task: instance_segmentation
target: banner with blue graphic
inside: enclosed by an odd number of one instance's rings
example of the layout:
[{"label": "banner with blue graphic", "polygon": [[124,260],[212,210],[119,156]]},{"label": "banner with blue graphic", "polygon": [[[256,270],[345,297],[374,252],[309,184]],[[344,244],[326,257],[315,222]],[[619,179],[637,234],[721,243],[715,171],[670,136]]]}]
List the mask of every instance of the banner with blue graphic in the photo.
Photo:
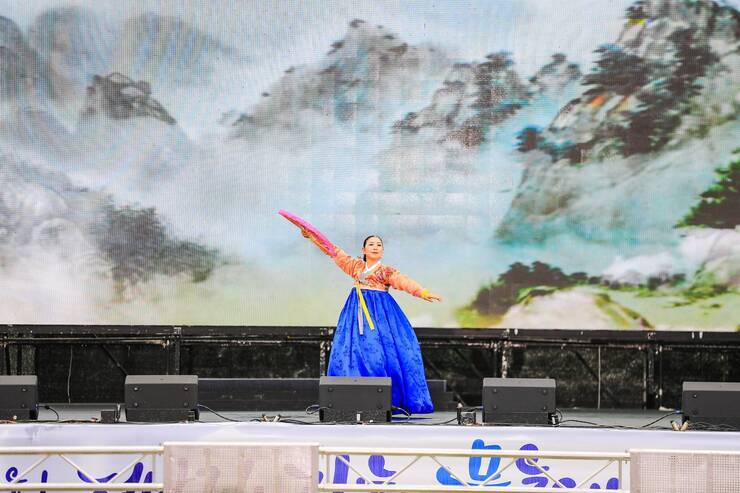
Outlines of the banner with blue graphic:
[{"label": "banner with blue graphic", "polygon": [[[4,447],[101,446],[151,446],[170,441],[245,442],[312,442],[328,447],[370,447],[378,450],[392,448],[485,450],[565,451],[619,453],[634,449],[655,448],[673,450],[739,450],[740,433],[686,432],[559,428],[501,427],[393,426],[299,426],[276,423],[199,423],[194,424],[128,425],[79,425],[21,424],[0,426],[0,442]],[[574,488],[607,462],[536,458],[522,459],[467,457],[443,457],[439,463],[424,457],[392,482],[398,484],[459,485],[502,487],[555,487],[559,483],[566,488]],[[101,483],[110,482],[118,472],[137,458],[136,454],[123,455],[71,456],[78,469],[56,457],[49,458],[20,481],[39,483],[92,481],[91,476]],[[379,453],[375,455],[346,455],[330,458],[327,477],[327,461],[320,461],[319,481],[341,484],[383,483],[409,463],[413,458]],[[157,482],[162,480],[162,460],[145,457],[115,480],[119,482]],[[0,481],[12,481],[40,458],[36,455],[0,455]],[[597,490],[619,489],[618,468],[613,464],[588,480],[585,488]],[[624,467],[624,480],[628,479],[629,467]]]}]

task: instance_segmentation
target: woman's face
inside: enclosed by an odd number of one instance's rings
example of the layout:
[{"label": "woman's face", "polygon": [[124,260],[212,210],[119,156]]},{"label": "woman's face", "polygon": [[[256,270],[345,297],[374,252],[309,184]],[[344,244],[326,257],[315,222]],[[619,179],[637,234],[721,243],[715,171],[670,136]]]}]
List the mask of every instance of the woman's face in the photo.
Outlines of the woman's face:
[{"label": "woman's face", "polygon": [[368,239],[365,243],[363,248],[363,252],[368,262],[373,263],[380,259],[383,254],[383,248],[382,241],[380,238],[373,236]]}]

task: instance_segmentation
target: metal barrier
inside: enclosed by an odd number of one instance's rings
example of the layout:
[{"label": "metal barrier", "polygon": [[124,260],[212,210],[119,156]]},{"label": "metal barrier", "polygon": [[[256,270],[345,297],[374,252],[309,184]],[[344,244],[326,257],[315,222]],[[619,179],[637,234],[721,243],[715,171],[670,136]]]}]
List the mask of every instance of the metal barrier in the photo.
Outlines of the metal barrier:
[{"label": "metal barrier", "polygon": [[[165,486],[161,483],[115,483],[118,478],[147,457],[151,458],[153,478],[157,470],[156,465],[157,459],[161,457],[164,450],[163,446],[104,446],[100,447],[84,446],[71,446],[67,447],[0,447],[0,456],[17,456],[21,455],[40,456],[33,464],[22,471],[10,482],[0,482],[0,492],[11,491],[15,492],[28,491],[103,491],[119,492],[126,491],[162,491]],[[137,457],[118,472],[106,482],[100,482],[91,474],[70,458],[70,456],[89,456],[91,455],[132,455]],[[83,475],[90,481],[81,480],[75,483],[41,483],[21,482],[28,474],[52,457],[57,457],[75,469],[76,476]]]},{"label": "metal barrier", "polygon": [[[623,453],[599,452],[551,452],[536,450],[474,450],[399,448],[340,447],[318,447],[318,467],[323,466],[324,480],[319,483],[316,491],[327,492],[429,493],[433,492],[542,493],[556,493],[565,490],[575,493],[592,492],[587,483],[612,467],[619,480],[619,489],[608,490],[614,493],[629,493],[631,482],[641,491],[672,491],[679,476],[674,463],[698,457],[703,460],[696,466],[706,475],[716,476],[721,492],[729,484],[726,475],[714,474],[708,464],[716,462],[726,472],[728,464],[735,473],[732,479],[740,484],[740,451],[707,451],[679,452],[663,450],[648,451],[638,450]],[[0,482],[0,492],[43,491],[107,491],[114,492],[131,491],[154,492],[163,491],[164,485],[160,478],[164,476],[167,465],[163,460],[164,446],[142,447],[0,447],[0,456],[38,456],[37,460],[8,482]],[[508,463],[474,485],[467,484],[454,468],[445,463],[450,459],[471,457],[509,459]],[[344,456],[379,456],[408,458],[408,462],[381,483],[370,480]],[[515,464],[517,460],[524,460],[529,467],[535,468],[556,486],[551,488],[536,488],[493,485],[494,480],[501,478],[501,474]],[[53,456],[72,467],[78,482],[21,483],[27,475]],[[78,463],[77,456],[107,456],[112,455],[136,457],[103,483]],[[398,480],[423,461],[431,461],[455,479],[461,485],[443,485],[404,483],[398,485]],[[547,472],[547,467],[537,464],[541,459],[597,463],[592,469],[584,465],[584,478],[573,488],[567,487]],[[119,483],[115,481],[138,463],[147,459],[151,460],[152,482]],[[332,458],[353,471],[365,484],[339,484],[330,482]],[[630,482],[624,474],[625,464],[631,464],[633,471]],[[650,482],[667,475],[659,490]],[[684,465],[680,468],[693,477],[699,474]],[[648,489],[639,489],[641,480]],[[707,480],[700,478],[702,484],[710,484]],[[703,491],[716,491],[712,488]]]},{"label": "metal barrier", "polygon": [[[584,488],[591,479],[611,467],[616,469],[620,489],[611,491],[615,493],[628,493],[623,473],[624,465],[630,462],[630,453],[614,453],[513,450],[493,450],[347,447],[319,447],[319,467],[323,466],[324,480],[318,486],[318,492],[387,492],[426,493],[433,492],[542,493],[563,491],[566,487],[547,472],[547,468],[537,464],[539,459],[578,461],[598,464],[590,470],[584,467],[585,476],[575,488],[567,488],[572,493],[584,493],[592,490]],[[108,491],[112,492],[131,491],[163,492],[164,486],[157,474],[157,462],[163,458],[164,446],[107,446],[101,447],[73,446],[69,447],[0,447],[0,456],[38,456],[37,460],[17,475],[11,482],[0,482],[0,492],[13,491]],[[444,459],[472,457],[510,459],[508,463],[478,485],[470,487],[452,467],[443,463]],[[553,482],[558,488],[498,487],[490,484],[519,459],[525,460],[528,466],[536,468]],[[408,462],[380,484],[372,481],[345,459],[346,455],[355,456],[369,456],[378,455],[408,458]],[[100,482],[88,471],[70,457],[85,456],[103,456],[108,455],[126,455],[136,457],[105,482]],[[74,469],[75,475],[81,478],[79,482],[54,483],[20,483],[26,476],[52,457],[57,457]],[[398,479],[424,460],[431,461],[448,472],[462,485],[398,484]],[[116,481],[139,462],[147,458],[151,459],[152,481],[158,482],[121,483]],[[332,458],[341,462],[366,482],[364,484],[330,484]],[[160,469],[163,475],[164,464]]]},{"label": "metal barrier", "polygon": [[[628,493],[623,484],[623,467],[630,459],[630,453],[566,452],[555,452],[520,450],[478,450],[391,448],[319,447],[320,461],[324,463],[325,479],[330,477],[332,456],[341,462],[366,482],[363,484],[350,485],[346,484],[320,483],[318,490],[322,492],[402,492],[407,493],[452,492],[529,493],[562,492],[566,487],[536,462],[540,459],[559,460],[573,460],[598,463],[596,468],[573,488],[567,488],[569,492],[582,493],[595,491],[584,488],[588,482],[613,465],[617,470],[620,490],[609,490],[614,493]],[[469,458],[471,457],[511,459],[504,467],[498,469],[481,483],[475,486],[469,486],[453,468],[443,463],[440,459],[447,458]],[[394,474],[381,483],[371,481],[342,456],[353,455],[366,456],[375,455],[408,457],[409,462]],[[525,460],[528,466],[536,468],[556,485],[556,488],[524,487],[495,487],[490,484],[519,459]],[[390,484],[424,459],[431,460],[438,466],[445,469],[462,486],[408,484]]]}]

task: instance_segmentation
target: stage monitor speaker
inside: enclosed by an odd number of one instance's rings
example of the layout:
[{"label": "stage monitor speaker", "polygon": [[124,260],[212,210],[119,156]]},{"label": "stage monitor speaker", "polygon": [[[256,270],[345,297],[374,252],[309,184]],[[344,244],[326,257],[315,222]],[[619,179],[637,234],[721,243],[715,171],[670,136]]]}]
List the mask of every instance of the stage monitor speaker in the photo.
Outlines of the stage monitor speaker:
[{"label": "stage monitor speaker", "polygon": [[125,402],[126,420],[130,422],[172,422],[197,420],[199,415],[198,410],[198,377],[194,375],[128,375],[125,380]]},{"label": "stage monitor speaker", "polygon": [[320,421],[349,422],[389,422],[391,418],[391,377],[342,377],[326,376],[319,379],[319,411]]},{"label": "stage monitor speaker", "polygon": [[704,424],[712,426],[726,426],[740,429],[740,382],[684,382],[682,392],[682,410],[684,422],[688,420],[696,429]]},{"label": "stage monitor speaker", "polygon": [[0,376],[0,420],[36,420],[38,417],[38,396],[37,375],[24,375],[22,376]]},{"label": "stage monitor speaker", "polygon": [[552,424],[556,410],[556,383],[554,379],[500,378],[485,378],[483,382],[482,398],[483,402],[483,423]]}]

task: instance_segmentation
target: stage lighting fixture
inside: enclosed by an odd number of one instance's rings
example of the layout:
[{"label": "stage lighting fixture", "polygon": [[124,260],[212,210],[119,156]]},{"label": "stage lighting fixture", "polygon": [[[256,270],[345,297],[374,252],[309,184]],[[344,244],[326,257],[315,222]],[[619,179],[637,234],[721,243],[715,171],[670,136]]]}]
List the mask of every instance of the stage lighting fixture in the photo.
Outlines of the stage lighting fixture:
[{"label": "stage lighting fixture", "polygon": [[684,382],[682,390],[682,406],[683,420],[688,421],[691,427],[698,428],[704,425],[730,427],[740,429],[740,382]]},{"label": "stage lighting fixture", "polygon": [[194,375],[128,375],[125,380],[125,402],[126,420],[132,422],[165,422],[192,421],[198,419],[198,377]]},{"label": "stage lighting fixture", "polygon": [[483,423],[554,424],[556,409],[556,383],[554,379],[500,378],[485,378],[483,382],[482,398],[483,402]]},{"label": "stage lighting fixture", "polygon": [[0,420],[36,420],[38,417],[38,406],[37,375],[24,375],[22,376],[0,376]]},{"label": "stage lighting fixture", "polygon": [[332,377],[326,376],[319,379],[319,413],[320,421],[349,422],[389,422],[391,418],[391,377]]}]

